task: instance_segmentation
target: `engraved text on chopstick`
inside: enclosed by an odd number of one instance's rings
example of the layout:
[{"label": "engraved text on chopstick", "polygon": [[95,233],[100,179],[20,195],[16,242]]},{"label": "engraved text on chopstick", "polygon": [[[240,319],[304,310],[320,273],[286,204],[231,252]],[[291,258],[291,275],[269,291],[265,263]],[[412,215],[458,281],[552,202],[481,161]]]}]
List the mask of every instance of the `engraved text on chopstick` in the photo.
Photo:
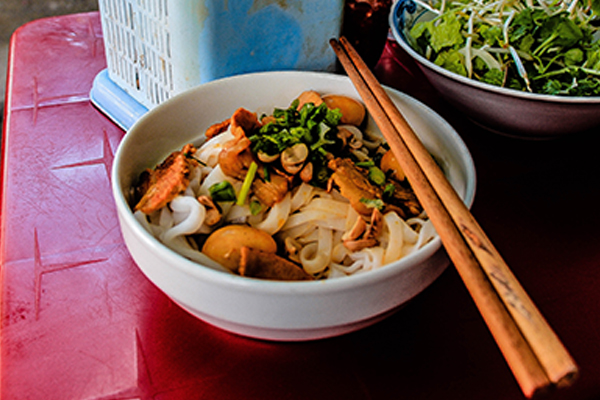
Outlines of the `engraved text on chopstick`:
[{"label": "engraved text on chopstick", "polygon": [[531,314],[523,304],[521,300],[517,294],[513,289],[509,281],[499,269],[495,265],[489,276],[501,285],[504,290],[505,298],[508,303],[522,315],[529,320],[531,320]]},{"label": "engraved text on chopstick", "polygon": [[[518,295],[514,290],[509,281],[497,265],[492,264],[489,276],[499,283],[503,290],[506,302],[515,309],[522,315],[529,320],[531,320],[531,314],[524,305]],[[484,244],[476,234],[471,231],[468,227],[461,223],[461,229],[466,238],[472,242],[476,247],[486,252],[487,254],[492,255],[492,252]]]}]

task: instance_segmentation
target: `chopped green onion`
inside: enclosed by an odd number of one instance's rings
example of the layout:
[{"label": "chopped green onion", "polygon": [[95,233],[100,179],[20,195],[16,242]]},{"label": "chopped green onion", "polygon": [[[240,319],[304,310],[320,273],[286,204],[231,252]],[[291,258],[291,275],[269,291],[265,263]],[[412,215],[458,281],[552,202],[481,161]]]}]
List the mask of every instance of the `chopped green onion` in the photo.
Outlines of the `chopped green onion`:
[{"label": "chopped green onion", "polygon": [[212,199],[219,202],[231,202],[236,201],[236,197],[234,188],[229,181],[222,181],[222,182],[214,184],[209,188],[209,192]]},{"label": "chopped green onion", "polygon": [[386,199],[390,199],[393,195],[396,189],[395,185],[391,183],[390,183],[386,185],[383,192],[383,198]]},{"label": "chopped green onion", "polygon": [[253,216],[257,215],[261,212],[262,208],[262,204],[258,201],[256,200],[252,200],[250,203],[250,211]]},{"label": "chopped green onion", "polygon": [[382,170],[379,168],[374,166],[369,168],[369,180],[375,184],[378,185],[382,185],[386,182],[386,177]]},{"label": "chopped green onion", "polygon": [[364,204],[369,208],[376,208],[380,210],[384,207],[384,202],[380,199],[372,199],[362,198],[361,197],[360,202]]},{"label": "chopped green onion", "polygon": [[258,165],[253,161],[250,166],[247,173],[239,193],[236,204],[240,206],[243,206],[250,189],[258,168]]},{"label": "chopped green onion", "polygon": [[373,160],[368,160],[366,161],[358,162],[357,161],[355,165],[359,167],[368,168],[376,166]]}]

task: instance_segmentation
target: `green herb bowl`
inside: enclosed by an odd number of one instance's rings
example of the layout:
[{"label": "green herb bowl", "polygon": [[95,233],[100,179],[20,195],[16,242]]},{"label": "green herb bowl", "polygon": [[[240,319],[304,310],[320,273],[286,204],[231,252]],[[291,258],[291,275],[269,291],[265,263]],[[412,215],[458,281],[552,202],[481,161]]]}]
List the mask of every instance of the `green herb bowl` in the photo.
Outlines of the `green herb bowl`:
[{"label": "green herb bowl", "polygon": [[587,131],[600,127],[600,97],[572,97],[531,93],[496,86],[471,79],[445,69],[433,63],[413,49],[407,40],[410,28],[418,20],[432,19],[433,14],[410,0],[399,0],[394,6],[390,15],[390,25],[393,36],[401,48],[413,59],[432,85],[445,100],[476,123],[493,132],[524,139],[550,139]]}]

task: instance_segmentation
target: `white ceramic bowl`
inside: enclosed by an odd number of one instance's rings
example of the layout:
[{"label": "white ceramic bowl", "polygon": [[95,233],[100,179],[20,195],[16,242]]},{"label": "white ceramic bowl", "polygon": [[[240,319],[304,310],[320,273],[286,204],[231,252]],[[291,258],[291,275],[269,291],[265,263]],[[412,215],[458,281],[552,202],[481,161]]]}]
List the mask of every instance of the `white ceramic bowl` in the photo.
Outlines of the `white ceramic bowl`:
[{"label": "white ceramic bowl", "polygon": [[[324,93],[344,94],[360,98],[347,77],[325,73],[289,71],[249,74],[218,80],[180,94],[150,111],[127,132],[115,155],[112,176],[112,187],[124,240],[134,260],[145,275],[175,302],[195,316],[220,328],[242,335],[261,339],[294,341],[330,337],[359,329],[384,318],[430,285],[449,264],[438,237],[412,255],[378,270],[349,277],[322,281],[288,282],[261,280],[241,277],[192,262],[163,245],[143,228],[134,217],[128,203],[130,188],[142,171],[155,166],[171,152],[190,142],[195,142],[211,124],[227,119],[240,106],[256,112],[271,112],[274,107],[287,108],[293,99],[304,90],[311,89]],[[389,94],[421,137],[427,147],[441,163],[454,187],[470,207],[475,190],[475,170],[469,151],[457,133],[437,114],[419,102],[397,91],[389,90]]]},{"label": "white ceramic bowl", "polygon": [[510,136],[528,139],[548,139],[585,131],[600,126],[600,97],[567,97],[528,93],[512,89],[503,88],[464,77],[436,65],[415,51],[406,40],[402,17],[406,22],[406,26],[410,26],[409,20],[417,18],[427,18],[427,13],[418,6],[413,15],[405,10],[405,1],[397,1],[390,14],[390,24],[392,33],[401,48],[408,53],[420,68],[431,84],[446,101],[477,123],[492,131]]}]

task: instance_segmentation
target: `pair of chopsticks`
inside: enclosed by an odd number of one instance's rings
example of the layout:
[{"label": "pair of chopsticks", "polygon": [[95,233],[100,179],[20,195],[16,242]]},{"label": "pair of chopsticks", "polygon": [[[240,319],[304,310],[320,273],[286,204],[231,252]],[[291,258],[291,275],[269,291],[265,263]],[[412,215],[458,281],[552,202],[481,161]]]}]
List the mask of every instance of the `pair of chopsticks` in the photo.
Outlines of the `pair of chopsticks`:
[{"label": "pair of chopsticks", "polygon": [[578,368],[571,356],[546,321],[446,178],[415,133],[356,51],[345,37],[330,40],[330,44],[404,171],[412,187],[439,235],[449,256],[471,295],[514,375],[524,395],[530,398],[553,387],[569,386],[575,379],[578,373]]}]

